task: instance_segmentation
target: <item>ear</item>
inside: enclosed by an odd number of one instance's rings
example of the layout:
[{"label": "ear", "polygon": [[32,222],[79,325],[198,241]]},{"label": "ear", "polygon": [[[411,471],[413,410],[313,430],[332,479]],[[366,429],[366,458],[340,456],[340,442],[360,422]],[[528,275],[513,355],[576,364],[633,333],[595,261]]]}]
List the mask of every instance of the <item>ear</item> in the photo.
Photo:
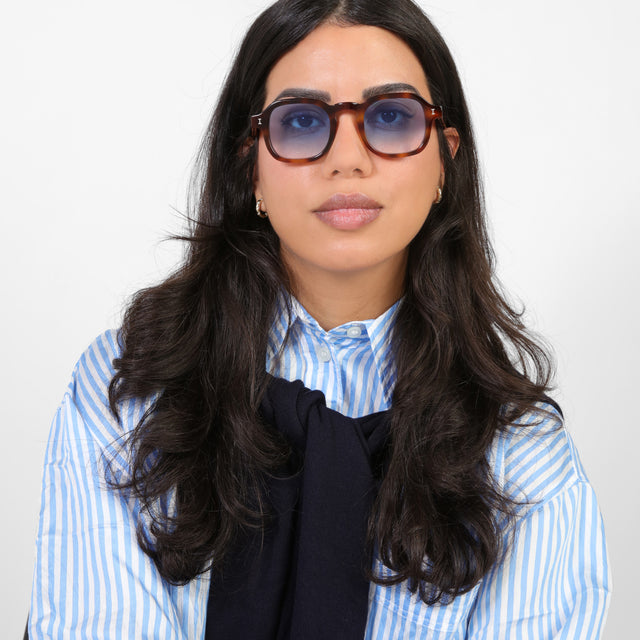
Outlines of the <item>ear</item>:
[{"label": "ear", "polygon": [[[249,135],[244,142],[237,153],[239,157],[244,158],[249,154],[253,146],[256,145],[256,139],[250,136]],[[251,176],[251,180],[255,191],[256,188],[257,180],[258,176],[257,163],[257,155],[256,157],[256,161],[254,164],[253,170]]]},{"label": "ear", "polygon": [[[258,166],[257,147],[256,150],[255,160],[251,177],[252,184],[256,200],[260,199],[260,196],[258,194],[260,189],[259,184],[259,173]],[[250,151],[253,146],[256,145],[256,139],[249,137],[245,142],[242,148],[241,153],[246,156]]]},{"label": "ear", "polygon": [[451,157],[455,157],[460,144],[460,137],[458,131],[453,127],[448,127],[443,130],[443,132],[448,144]]},{"label": "ear", "polygon": [[[460,141],[460,137],[457,131],[454,127],[446,127],[443,131],[449,150],[451,157],[454,158],[459,147]],[[439,186],[443,189],[445,180],[444,161],[441,155],[441,168]]]}]

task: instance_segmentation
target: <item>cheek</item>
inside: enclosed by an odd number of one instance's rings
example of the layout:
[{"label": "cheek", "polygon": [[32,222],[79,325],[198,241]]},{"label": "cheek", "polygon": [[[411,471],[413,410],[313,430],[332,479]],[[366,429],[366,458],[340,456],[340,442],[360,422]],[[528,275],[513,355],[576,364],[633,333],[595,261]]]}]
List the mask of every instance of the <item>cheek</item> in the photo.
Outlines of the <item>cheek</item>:
[{"label": "cheek", "polygon": [[299,241],[307,236],[304,224],[309,222],[304,214],[309,208],[309,194],[312,190],[312,186],[306,174],[305,168],[291,165],[274,160],[270,162],[264,162],[257,186],[269,218],[268,222],[284,244]]},{"label": "cheek", "polygon": [[423,158],[416,156],[407,160],[415,160],[396,167],[389,182],[390,195],[394,202],[405,208],[409,207],[417,212],[424,212],[425,218],[436,196],[436,190],[440,180],[440,167],[439,158],[435,160],[428,156]]},{"label": "cheek", "polygon": [[285,210],[301,200],[304,195],[309,193],[310,183],[308,167],[289,164],[277,160],[271,156],[261,140],[255,173],[254,189],[263,199],[266,207],[275,214],[279,211]]}]

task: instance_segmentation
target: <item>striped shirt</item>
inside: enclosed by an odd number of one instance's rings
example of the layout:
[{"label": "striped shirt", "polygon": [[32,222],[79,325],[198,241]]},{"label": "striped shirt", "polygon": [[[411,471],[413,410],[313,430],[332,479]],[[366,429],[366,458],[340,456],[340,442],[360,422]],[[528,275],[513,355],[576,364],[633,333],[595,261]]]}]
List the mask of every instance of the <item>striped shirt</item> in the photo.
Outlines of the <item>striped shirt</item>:
[{"label": "striped shirt", "polygon": [[399,302],[376,319],[345,324],[325,332],[316,321],[295,298],[291,298],[291,318],[288,313],[285,298],[281,297],[278,301],[276,316],[268,342],[267,353],[267,369],[272,375],[291,380],[300,380],[310,389],[323,390],[327,406],[350,417],[361,417],[390,407],[395,378],[391,342],[388,338],[396,316]]},{"label": "striped shirt", "polygon": [[[137,503],[105,488],[103,461],[106,454],[116,474],[128,468],[116,442],[133,429],[150,405],[151,399],[129,400],[121,406],[122,426],[117,423],[108,409],[108,384],[114,372],[112,362],[119,352],[116,332],[107,332],[95,340],[76,364],[70,384],[54,418],[46,452],[29,627],[30,638],[203,639],[210,577],[206,574],[181,587],[165,583],[153,563],[138,547],[135,535],[139,512]],[[439,640],[499,638],[599,638],[610,598],[610,583],[603,527],[595,497],[570,438],[553,407],[544,406],[553,416],[525,415],[506,432],[497,436],[489,454],[495,478],[505,493],[529,504],[519,512],[509,553],[471,592],[458,597],[449,605],[426,606],[402,584],[389,587],[371,585],[366,639],[417,638]],[[388,408],[394,381],[393,361],[388,339],[397,308],[393,307],[376,320],[347,324],[325,333],[295,300],[287,344],[281,349],[289,318],[282,305],[274,323],[267,356],[268,371],[289,379],[302,379],[307,386],[323,390],[329,406],[353,417]]]}]

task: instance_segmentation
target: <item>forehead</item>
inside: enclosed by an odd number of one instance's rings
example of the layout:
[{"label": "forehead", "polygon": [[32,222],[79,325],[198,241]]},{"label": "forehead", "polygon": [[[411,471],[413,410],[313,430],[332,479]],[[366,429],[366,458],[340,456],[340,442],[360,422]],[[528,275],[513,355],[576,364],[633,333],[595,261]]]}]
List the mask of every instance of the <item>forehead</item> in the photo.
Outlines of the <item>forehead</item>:
[{"label": "forehead", "polygon": [[413,85],[428,102],[431,98],[426,77],[419,61],[408,45],[395,35],[381,28],[368,26],[340,26],[333,24],[324,24],[316,29],[277,62],[268,76],[266,88],[266,105],[288,88],[312,89],[329,93],[332,102],[347,101],[360,101],[366,88],[398,83]]}]

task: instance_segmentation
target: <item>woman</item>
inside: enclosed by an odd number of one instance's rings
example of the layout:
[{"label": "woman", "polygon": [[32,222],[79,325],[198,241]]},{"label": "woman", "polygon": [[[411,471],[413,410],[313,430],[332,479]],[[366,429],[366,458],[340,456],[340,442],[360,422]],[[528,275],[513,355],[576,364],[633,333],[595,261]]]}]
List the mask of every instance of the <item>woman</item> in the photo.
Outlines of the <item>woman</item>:
[{"label": "woman", "polygon": [[544,351],[530,338],[494,283],[471,126],[455,65],[438,32],[411,0],[281,0],[265,11],[249,30],[228,78],[202,148],[197,216],[185,265],[162,284],[136,295],[120,332],[103,334],[83,355],[53,425],[47,456],[30,623],[30,637],[203,638],[389,638],[598,637],[607,611],[609,584],[603,530],[595,499],[556,407],[545,396],[551,371]]}]

